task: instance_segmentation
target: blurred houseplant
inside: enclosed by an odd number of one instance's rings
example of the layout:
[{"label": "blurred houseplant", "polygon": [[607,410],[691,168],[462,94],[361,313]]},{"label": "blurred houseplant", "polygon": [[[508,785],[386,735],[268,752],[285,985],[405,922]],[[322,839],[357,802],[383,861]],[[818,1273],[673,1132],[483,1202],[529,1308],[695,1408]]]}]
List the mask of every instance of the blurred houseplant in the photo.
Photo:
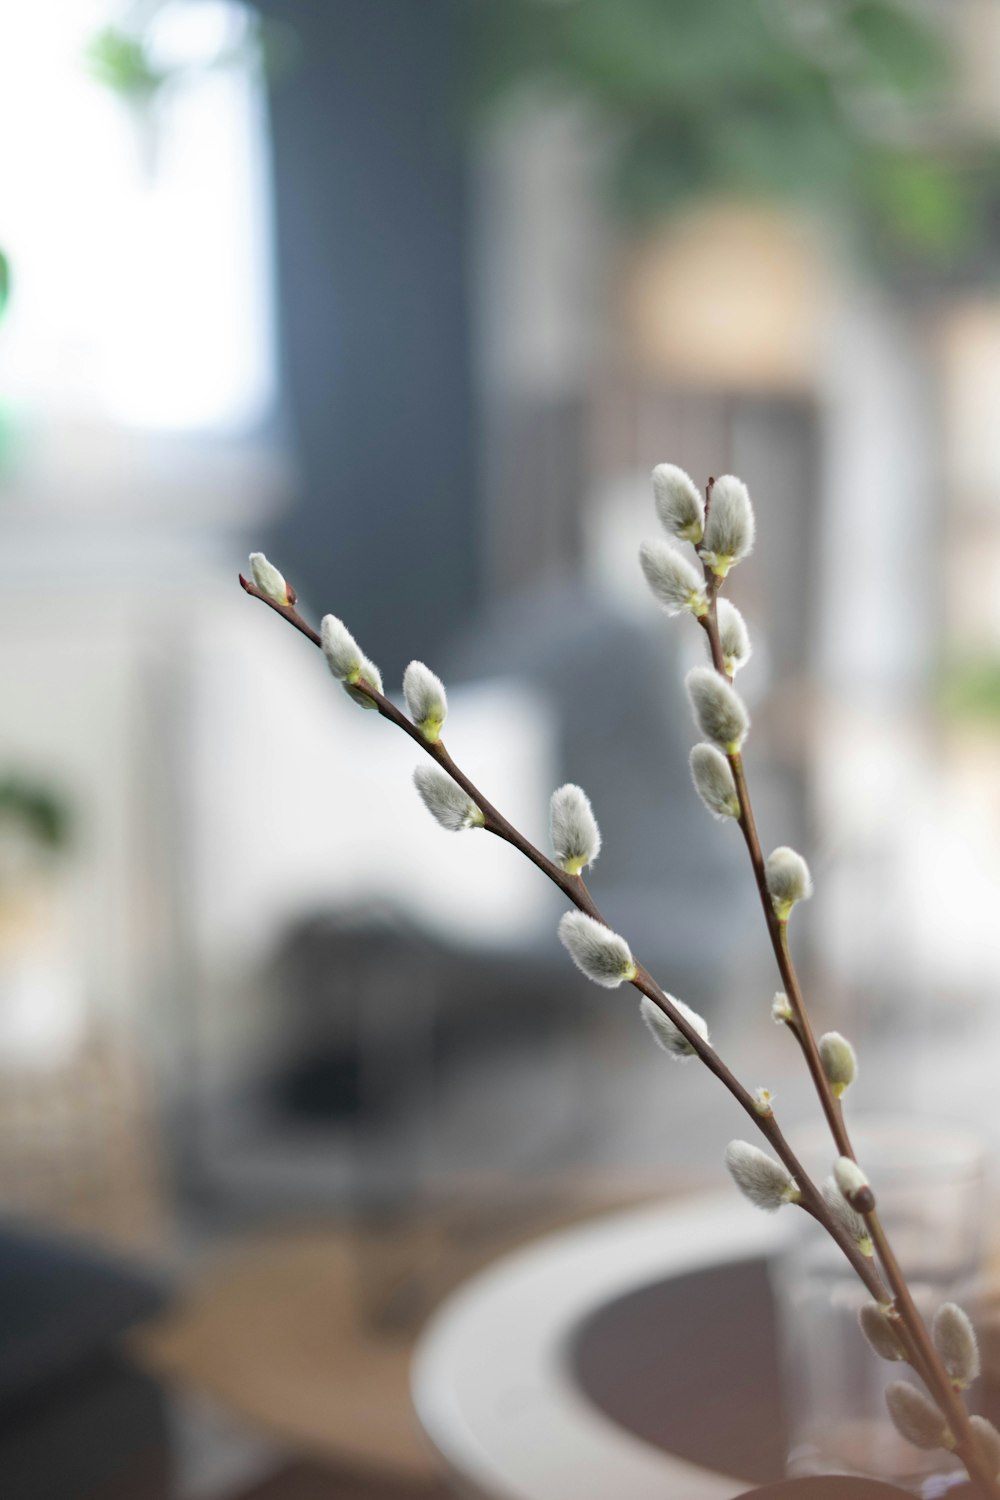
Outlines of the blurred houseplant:
[{"label": "blurred houseplant", "polygon": [[68,905],[63,874],[72,843],[72,812],[61,790],[32,776],[12,772],[0,778],[0,1046],[6,1063],[44,1061],[74,1045],[82,1019],[82,998],[68,934]]},{"label": "blurred houseplant", "polygon": [[[672,1058],[698,1057],[768,1141],[774,1156],[738,1139],[727,1148],[726,1164],[739,1190],[755,1205],[769,1213],[794,1204],[820,1224],[844,1255],[871,1297],[861,1309],[861,1330],[879,1358],[910,1365],[924,1384],[893,1380],[885,1391],[890,1417],[898,1432],[916,1448],[957,1454],[982,1497],[1000,1497],[1000,1434],[984,1417],[967,1413],[962,1392],[980,1375],[980,1360],[972,1323],[958,1305],[945,1301],[927,1329],[886,1234],[873,1188],[856,1156],[841,1102],[857,1072],[852,1045],[836,1031],[815,1037],[789,945],[789,920],[796,905],[813,894],[808,867],[798,852],[781,845],[765,858],[751,806],[742,753],[750,718],[732,680],[751,655],[751,641],[740,612],[724,594],[729,573],[751,550],[756,526],[748,491],[733,475],[709,481],[703,498],[686,472],[665,463],[653,472],[656,512],[670,539],[644,543],[639,561],[652,594],[668,615],[691,614],[705,634],[711,664],[691,669],[687,678],[688,696],[702,741],[693,748],[690,762],[695,791],[714,818],[736,822],[745,841],[782,987],[773,999],[772,1016],[801,1049],[833,1142],[833,1175],[819,1186],[811,1179],[778,1125],[769,1089],[746,1089],[712,1046],[704,1018],[664,990],[633,955],[626,939],[609,929],[581,874],[601,852],[601,836],[588,799],[579,787],[567,784],[553,793],[551,807],[552,858],[541,851],[497,810],[452,759],[441,739],[448,706],[443,683],[421,662],[410,662],[403,679],[406,714],[384,695],[381,675],[337,617],[325,615],[319,633],[298,613],[295,590],[261,553],[252,554],[252,581],[241,577],[242,588],[271,607],[324,652],[331,671],[358,706],[375,710],[418,744],[433,764],[421,763],[414,775],[417,792],[436,821],[451,832],[478,827],[512,845],[556,885],[574,908],[560,920],[559,936],[577,967],[596,984],[612,990],[629,984],[641,993],[640,1011],[655,1040]],[[695,549],[694,562],[674,544],[678,541]]]},{"label": "blurred houseplant", "polygon": [[825,310],[840,268],[853,261],[906,309],[992,277],[991,238],[1000,202],[1000,153],[992,124],[966,102],[959,61],[974,7],[925,7],[880,0],[620,0],[514,0],[510,6],[470,4],[479,103],[569,106],[585,139],[594,141],[607,204],[617,224],[619,251],[607,291],[626,368],[652,385],[718,392],[797,395],[813,392],[826,347]]},{"label": "blurred houseplant", "polygon": [[185,83],[206,73],[222,69],[241,69],[250,73],[265,72],[272,82],[280,80],[294,65],[297,54],[297,39],[293,29],[281,22],[260,16],[252,6],[231,0],[216,8],[216,38],[206,46],[173,36],[171,24],[188,6],[175,0],[129,0],[112,20],[92,34],[83,60],[91,76],[119,100],[132,118],[144,166],[151,176],[156,168],[159,139],[159,120],[163,105]]},{"label": "blurred houseplant", "polygon": [[890,0],[748,0],[738,6],[724,0],[511,0],[502,6],[474,6],[482,94],[493,100],[530,81],[555,97],[580,101],[595,112],[609,135],[608,188],[621,215],[638,226],[671,215],[706,195],[813,206],[897,278],[907,274],[916,285],[985,264],[992,219],[1000,198],[1000,158],[995,142],[957,107],[954,16]]}]

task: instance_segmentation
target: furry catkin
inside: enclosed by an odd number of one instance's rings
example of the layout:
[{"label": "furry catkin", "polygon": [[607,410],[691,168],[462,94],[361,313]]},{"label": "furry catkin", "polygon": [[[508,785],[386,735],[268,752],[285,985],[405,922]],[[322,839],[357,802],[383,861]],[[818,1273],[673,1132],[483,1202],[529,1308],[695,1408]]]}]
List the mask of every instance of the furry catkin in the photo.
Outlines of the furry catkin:
[{"label": "furry catkin", "polygon": [[720,819],[739,817],[740,807],[735,783],[730,765],[724,754],[714,745],[703,742],[694,746],[690,752],[689,763],[694,786],[704,805],[713,816]]},{"label": "furry catkin", "polygon": [[[696,1050],[675,1023],[648,996],[643,996],[640,1005],[640,1014],[658,1045],[675,1058],[683,1058],[693,1056]],[[684,1003],[673,996],[669,996],[671,1003],[704,1041],[708,1042],[708,1027],[704,1019]]]},{"label": "furry catkin", "polygon": [[765,863],[765,878],[774,909],[780,919],[786,920],[793,906],[811,896],[813,887],[807,864],[801,855],[787,846],[778,846],[768,857]]},{"label": "furry catkin", "polygon": [[708,667],[695,667],[686,676],[686,686],[696,723],[704,737],[728,753],[735,753],[740,749],[749,728],[749,718],[742,700],[733,688],[719,673]]},{"label": "furry catkin", "polygon": [[635,977],[637,968],[628,945],[624,939],[601,923],[580,911],[565,913],[559,924],[559,937],[577,967],[595,983],[608,988],[616,988],[623,982]]},{"label": "furry catkin", "polygon": [[583,790],[575,784],[565,784],[552,794],[550,806],[551,837],[556,860],[567,873],[578,874],[582,869],[596,860],[601,847],[601,834],[590,803]]},{"label": "furry catkin", "polygon": [[756,1206],[768,1212],[775,1211],[786,1203],[797,1201],[799,1195],[796,1183],[786,1168],[763,1151],[747,1142],[734,1140],[726,1147],[725,1158],[726,1165],[739,1190]]},{"label": "furry catkin", "polygon": [[951,1446],[951,1437],[944,1418],[931,1399],[908,1381],[893,1381],[886,1387],[885,1398],[889,1414],[895,1427],[906,1440],[923,1450]]},{"label": "furry catkin", "polygon": [[866,1340],[877,1355],[884,1360],[892,1362],[900,1362],[906,1359],[905,1351],[891,1322],[876,1302],[867,1302],[862,1305],[858,1313],[859,1323]]},{"label": "furry catkin", "polygon": [[854,1081],[857,1074],[857,1060],[853,1047],[839,1032],[828,1032],[819,1037],[818,1048],[824,1073],[835,1095],[839,1098]]},{"label": "furry catkin", "polygon": [[377,711],[378,706],[358,684],[363,681],[380,693],[384,692],[381,673],[376,664],[366,657],[362,657],[356,681],[344,680],[343,686],[349,697],[364,709]]},{"label": "furry catkin", "polygon": [[248,555],[253,579],[258,589],[270,599],[282,605],[287,605],[293,602],[286,580],[279,570],[271,564],[263,553],[255,552]]},{"label": "furry catkin", "polygon": [[977,1378],[980,1372],[980,1357],[976,1335],[971,1322],[966,1313],[955,1303],[947,1302],[940,1307],[935,1315],[932,1326],[932,1334],[934,1345],[951,1379],[964,1388]]},{"label": "furry catkin", "polygon": [[414,770],[413,781],[426,808],[440,825],[449,831],[458,831],[467,827],[482,826],[483,816],[478,806],[448,774],[433,765],[421,765]]},{"label": "furry catkin", "polygon": [[755,519],[748,491],[744,483],[733,475],[726,475],[716,480],[711,492],[700,555],[717,576],[724,577],[732,566],[747,556],[752,549],[755,533]]},{"label": "furry catkin", "polygon": [[435,743],[440,739],[440,732],[447,715],[447,699],[443,682],[421,661],[411,661],[404,672],[403,685],[404,695],[411,718],[428,742]]},{"label": "furry catkin", "polygon": [[682,468],[664,462],[654,468],[652,476],[655,507],[660,520],[666,529],[681,539],[697,543],[702,539],[705,513],[703,498],[690,476]]},{"label": "furry catkin", "polygon": [[672,615],[687,609],[699,617],[707,613],[708,601],[703,578],[693,564],[668,543],[660,541],[646,541],[641,545],[639,554],[641,568],[652,593],[661,606]]},{"label": "furry catkin", "polygon": [[322,648],[332,674],[343,682],[354,682],[360,674],[363,658],[360,648],[341,620],[332,614],[327,614],[322,618],[320,631]]},{"label": "furry catkin", "polygon": [[839,1189],[834,1178],[830,1177],[825,1180],[822,1186],[822,1195],[832,1215],[865,1255],[872,1256],[874,1247],[865,1220],[847,1201]]},{"label": "furry catkin", "polygon": [[727,674],[731,677],[748,661],[752,653],[752,647],[748,631],[742,615],[735,605],[723,596],[717,600],[716,613],[724,664]]}]

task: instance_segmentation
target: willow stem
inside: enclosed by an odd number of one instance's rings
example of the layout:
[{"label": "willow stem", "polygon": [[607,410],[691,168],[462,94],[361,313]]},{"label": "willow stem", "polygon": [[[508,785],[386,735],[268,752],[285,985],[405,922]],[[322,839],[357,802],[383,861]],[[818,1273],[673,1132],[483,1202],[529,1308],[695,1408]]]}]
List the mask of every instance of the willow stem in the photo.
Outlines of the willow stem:
[{"label": "willow stem", "polygon": [[[875,1299],[884,1303],[887,1292],[870,1258],[863,1256],[852,1238],[832,1215],[824,1199],[783,1134],[772,1112],[762,1115],[752,1094],[735,1076],[712,1046],[707,1043],[646,969],[639,964],[632,985],[660,1009],[687,1040],[704,1065],[721,1082],[768,1141],[795,1180],[801,1194],[799,1206],[825,1227]],[[570,875],[514,828],[452,759],[442,741],[431,742],[391,701],[366,682],[356,685],[368,696],[379,713],[403,731],[447,772],[476,804],[484,817],[483,829],[508,842],[558,886],[572,904],[602,924],[608,926],[581,876]],[[241,587],[253,597],[260,599],[318,647],[322,646],[321,637],[302,617],[293,604],[281,605],[262,592],[255,584],[240,575]]]},{"label": "willow stem", "polygon": [[[767,886],[765,861],[753,813],[741,755],[738,751],[728,754],[740,808],[738,822],[745,841],[777,966],[794,1017],[790,1026],[801,1049],[839,1155],[856,1160],[840,1102],[827,1079],[788,943],[787,921],[778,917]],[[968,1471],[987,1496],[1000,1497],[1000,1483],[986,1468],[963,1400],[955,1390],[941,1362],[914,1301],[876,1211],[864,1216],[883,1272],[892,1294],[893,1306],[911,1363],[928,1385],[947,1420],[959,1454]],[[717,619],[717,603],[720,581],[705,568],[710,610],[699,620],[707,635],[714,667],[728,682]],[[871,1291],[870,1278],[862,1278]]]},{"label": "willow stem", "polygon": [[[719,1079],[766,1138],[795,1180],[800,1192],[800,1206],[825,1227],[876,1300],[885,1302],[885,1290],[878,1271],[839,1224],[785,1138],[772,1112],[762,1116],[752,1096],[641,965],[631,983],[660,1009],[687,1040],[707,1068]],[[572,904],[602,924],[608,926],[581,877],[568,874],[520,833],[484,796],[453,760],[441,741],[431,742],[391,701],[364,680],[356,686],[369,697],[379,714],[404,732],[445,770],[477,805],[483,816],[485,830],[511,844],[560,888]],[[964,1407],[960,1401],[962,1421],[953,1421],[958,1450],[970,1473],[984,1486],[984,1494],[1000,1500],[1000,1489],[984,1472]],[[272,608],[316,646],[322,648],[321,636],[303,618],[293,603],[279,604],[240,574],[240,584],[246,592]],[[917,1349],[924,1348],[919,1335],[930,1348],[929,1371],[935,1373],[940,1367],[901,1277],[903,1298],[893,1290],[899,1315]],[[740,821],[750,848],[752,839],[763,876],[763,863],[740,759],[737,755],[742,814]],[[718,581],[710,588],[711,608],[705,624],[717,668],[725,675],[718,635],[715,604]],[[780,944],[790,976],[789,997],[798,996],[803,1030],[812,1035],[786,944]],[[949,1401],[941,1396],[941,1406],[951,1409],[956,1398],[945,1375]],[[876,1234],[885,1240],[877,1221],[869,1224],[877,1247]],[[899,1269],[889,1251],[890,1261],[881,1260],[886,1271]],[[833,1100],[842,1131],[843,1125],[838,1103]],[[932,1375],[927,1384],[937,1388]]]}]

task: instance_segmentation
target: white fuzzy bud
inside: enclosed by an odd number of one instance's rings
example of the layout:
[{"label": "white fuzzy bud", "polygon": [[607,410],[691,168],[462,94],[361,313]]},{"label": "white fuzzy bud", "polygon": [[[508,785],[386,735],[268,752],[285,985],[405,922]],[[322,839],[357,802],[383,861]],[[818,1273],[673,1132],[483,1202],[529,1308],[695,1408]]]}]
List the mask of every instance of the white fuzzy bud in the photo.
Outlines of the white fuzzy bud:
[{"label": "white fuzzy bud", "polygon": [[771,1012],[772,1020],[777,1024],[791,1024],[794,1019],[794,1012],[786,994],[782,992],[776,992],[773,999]]},{"label": "white fuzzy bud", "polygon": [[988,1419],[977,1414],[970,1416],[970,1424],[976,1436],[977,1445],[990,1472],[996,1477],[1000,1477],[1000,1433]]},{"label": "white fuzzy bud", "polygon": [[281,572],[271,564],[262,552],[254,552],[249,555],[249,559],[253,580],[259,591],[273,601],[282,605],[288,605],[294,602],[294,596]]},{"label": "white fuzzy bud", "polygon": [[689,763],[694,786],[703,803],[712,815],[718,818],[735,818],[739,816],[740,806],[733,774],[727,758],[716,746],[708,743],[698,743],[690,752]]},{"label": "white fuzzy bud", "polygon": [[601,846],[601,835],[588,798],[579,785],[565,784],[552,794],[550,809],[552,843],[556,860],[567,873],[575,875],[597,859]]},{"label": "white fuzzy bud", "polygon": [[906,1361],[906,1354],[893,1325],[882,1308],[876,1302],[867,1302],[860,1307],[858,1315],[860,1327],[871,1348],[882,1359],[891,1362]]},{"label": "white fuzzy bud", "polygon": [[885,1397],[890,1417],[898,1432],[909,1442],[921,1449],[949,1448],[953,1445],[951,1435],[942,1414],[928,1396],[907,1381],[893,1381],[886,1386]]},{"label": "white fuzzy bud", "polygon": [[762,1117],[768,1117],[773,1115],[773,1104],[776,1096],[768,1087],[760,1086],[754,1089],[753,1102],[755,1111]]},{"label": "white fuzzy bud", "polygon": [[472,798],[445,772],[433,765],[421,765],[415,769],[413,779],[417,790],[426,808],[440,825],[449,831],[459,831],[468,827],[483,826],[484,820],[482,812]]},{"label": "white fuzzy bud", "polygon": [[[675,1058],[686,1058],[695,1054],[695,1048],[674,1023],[650,998],[643,996],[640,1003],[640,1013],[658,1045]],[[702,1017],[681,1001],[672,996],[667,996],[674,1007],[707,1044],[709,1037],[707,1024]]]},{"label": "white fuzzy bud", "polygon": [[875,1251],[865,1220],[847,1201],[837,1186],[833,1177],[826,1179],[822,1186],[822,1195],[832,1215],[844,1231],[854,1242],[863,1255],[871,1257]]},{"label": "white fuzzy bud", "polygon": [[863,1214],[871,1212],[875,1205],[874,1195],[866,1175],[854,1160],[842,1155],[835,1160],[833,1173],[837,1188],[852,1208]]},{"label": "white fuzzy bud", "polygon": [[786,846],[779,846],[768,857],[765,864],[765,878],[775,912],[781,921],[787,921],[793,905],[810,897],[813,890],[811,878],[806,862],[796,851]]},{"label": "white fuzzy bud", "polygon": [[656,511],[664,527],[681,539],[697,543],[702,539],[705,514],[704,502],[701,494],[691,478],[683,469],[671,464],[663,463],[654,468],[652,478]]},{"label": "white fuzzy bud", "polygon": [[719,673],[708,667],[695,667],[686,676],[686,686],[696,722],[702,734],[726,752],[733,754],[738,752],[749,729],[749,718],[744,704],[733,688]]},{"label": "white fuzzy bud", "polygon": [[739,610],[727,598],[719,598],[717,602],[717,621],[724,665],[727,674],[731,677],[746,664],[752,653],[752,647],[745,621]]},{"label": "white fuzzy bud", "polygon": [[577,967],[594,982],[608,988],[615,988],[625,981],[631,981],[638,971],[628,945],[623,938],[583,912],[574,911],[564,914],[559,923],[559,937]]},{"label": "white fuzzy bud", "polygon": [[378,706],[359,684],[365,683],[383,695],[383,683],[380,671],[376,664],[366,657],[362,657],[357,679],[353,683],[345,680],[343,687],[351,699],[364,709],[377,711]]},{"label": "white fuzzy bud", "polygon": [[331,613],[322,618],[320,631],[322,648],[332,674],[344,683],[352,683],[358,680],[364,658],[360,648],[341,620]]},{"label": "white fuzzy bud", "polygon": [[447,715],[447,700],[444,687],[440,679],[420,661],[411,661],[404,672],[403,689],[410,717],[428,742],[435,743],[439,740],[441,729]]},{"label": "white fuzzy bud", "polygon": [[980,1375],[980,1358],[976,1335],[971,1322],[966,1313],[954,1302],[946,1302],[939,1308],[933,1320],[932,1333],[934,1345],[950,1377],[956,1385],[965,1388]]},{"label": "white fuzzy bud", "polygon": [[739,1190],[755,1205],[768,1212],[773,1212],[786,1203],[799,1201],[800,1195],[797,1185],[785,1167],[758,1148],[746,1142],[734,1140],[727,1146],[725,1154],[726,1165]]},{"label": "white fuzzy bud", "polygon": [[818,1047],[824,1072],[834,1094],[839,1098],[854,1081],[857,1074],[857,1060],[853,1047],[839,1032],[829,1032],[820,1037]]},{"label": "white fuzzy bud", "polygon": [[755,519],[748,491],[744,483],[730,474],[715,481],[711,491],[702,546],[698,553],[718,577],[725,577],[731,567],[749,554],[753,544],[755,532]]},{"label": "white fuzzy bud", "polygon": [[646,541],[640,547],[640,564],[647,582],[654,596],[667,612],[672,615],[687,609],[700,618],[708,612],[708,601],[703,578],[694,565],[667,543],[659,541]]}]

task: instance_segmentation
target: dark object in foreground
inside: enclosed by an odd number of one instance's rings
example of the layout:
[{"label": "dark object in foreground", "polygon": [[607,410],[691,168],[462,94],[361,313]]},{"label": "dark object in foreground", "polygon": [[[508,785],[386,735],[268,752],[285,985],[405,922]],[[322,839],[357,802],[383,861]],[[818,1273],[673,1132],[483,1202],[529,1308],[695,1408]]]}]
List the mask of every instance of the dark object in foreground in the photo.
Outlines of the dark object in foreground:
[{"label": "dark object in foreground", "polygon": [[118,1342],[128,1327],[163,1307],[164,1292],[150,1277],[125,1261],[62,1236],[30,1232],[4,1220],[0,1225],[0,1463],[4,1500],[149,1500],[168,1500],[171,1476],[169,1426],[165,1397],[155,1381],[134,1366]]}]

